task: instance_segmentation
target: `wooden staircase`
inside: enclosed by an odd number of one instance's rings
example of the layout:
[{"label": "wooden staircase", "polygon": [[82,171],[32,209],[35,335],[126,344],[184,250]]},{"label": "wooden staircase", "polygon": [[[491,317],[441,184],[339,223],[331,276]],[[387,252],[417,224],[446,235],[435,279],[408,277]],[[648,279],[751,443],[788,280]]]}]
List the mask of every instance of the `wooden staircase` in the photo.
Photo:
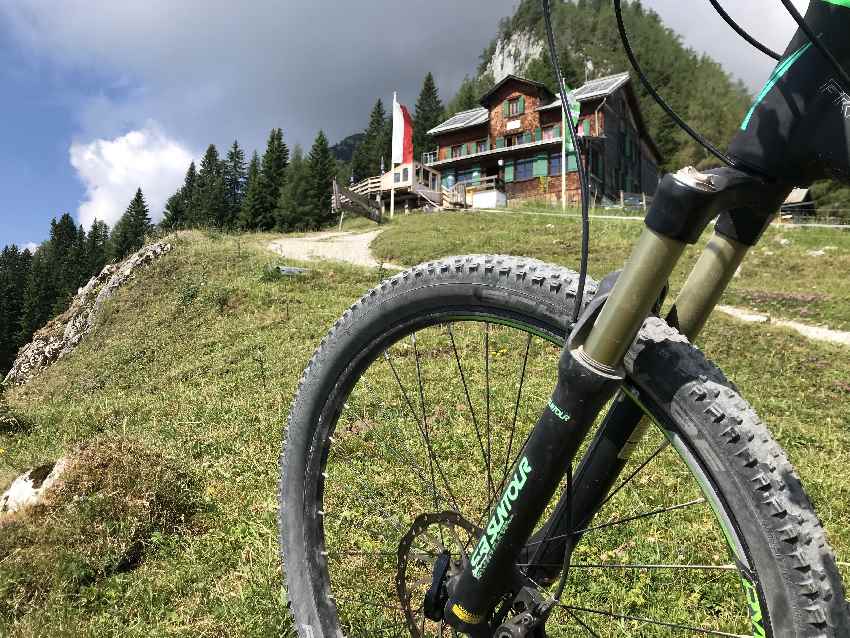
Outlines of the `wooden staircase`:
[{"label": "wooden staircase", "polygon": [[335,213],[340,213],[347,212],[359,215],[364,216],[379,224],[382,222],[382,213],[379,204],[372,200],[367,196],[346,188],[339,185],[335,178],[333,181],[333,209]]}]

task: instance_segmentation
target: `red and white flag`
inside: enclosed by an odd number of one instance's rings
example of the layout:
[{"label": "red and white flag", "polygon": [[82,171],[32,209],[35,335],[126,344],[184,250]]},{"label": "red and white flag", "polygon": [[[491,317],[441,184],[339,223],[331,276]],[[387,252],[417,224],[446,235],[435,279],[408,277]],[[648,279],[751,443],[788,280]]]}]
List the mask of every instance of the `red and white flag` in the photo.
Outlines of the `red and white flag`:
[{"label": "red and white flag", "polygon": [[397,99],[397,95],[394,92],[393,103],[393,126],[392,149],[392,165],[410,163],[414,161],[413,142],[413,126],[412,119],[406,107],[400,104]]}]

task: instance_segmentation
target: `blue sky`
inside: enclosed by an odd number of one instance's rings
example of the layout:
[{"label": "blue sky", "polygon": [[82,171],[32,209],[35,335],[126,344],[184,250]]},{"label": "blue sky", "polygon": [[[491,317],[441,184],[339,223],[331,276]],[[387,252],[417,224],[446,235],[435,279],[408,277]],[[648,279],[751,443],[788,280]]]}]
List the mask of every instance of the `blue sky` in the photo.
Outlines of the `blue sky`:
[{"label": "blue sky", "polygon": [[[333,142],[364,127],[375,98],[391,99],[393,90],[412,108],[425,72],[433,71],[443,97],[450,97],[465,74],[474,72],[481,51],[495,33],[499,18],[512,12],[517,0],[433,0],[429,3],[376,0],[355,3],[326,0],[248,0],[240,6],[224,0],[125,0],[2,0],[0,12],[0,244],[39,242],[47,236],[50,218],[67,211],[87,226],[95,216],[112,223],[120,216],[138,185],[144,189],[156,220],[167,196],[178,186],[188,164],[211,142],[223,149],[236,137],[249,152],[262,147],[269,128],[282,127],[287,143],[309,146],[320,127]],[[739,42],[713,14],[707,2],[688,1],[688,12],[682,11],[682,0],[644,0],[694,48],[711,54],[755,90],[772,66]],[[749,0],[745,3],[727,1],[728,10],[772,46],[781,48],[794,29],[777,0]],[[449,23],[436,17],[451,15]]]}]

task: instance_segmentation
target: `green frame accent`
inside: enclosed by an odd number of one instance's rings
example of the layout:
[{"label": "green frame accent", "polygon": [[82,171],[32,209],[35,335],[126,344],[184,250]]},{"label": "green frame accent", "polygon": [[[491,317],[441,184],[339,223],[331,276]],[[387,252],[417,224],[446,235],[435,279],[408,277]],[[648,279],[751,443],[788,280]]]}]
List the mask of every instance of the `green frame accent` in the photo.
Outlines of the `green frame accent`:
[{"label": "green frame accent", "polygon": [[539,155],[534,158],[533,165],[533,177],[543,177],[548,176],[548,167],[549,159],[547,155]]},{"label": "green frame accent", "polygon": [[514,182],[514,164],[513,160],[505,161],[504,171],[505,175],[504,176],[504,182]]},{"label": "green frame accent", "polygon": [[[780,80],[803,55],[812,47],[812,43],[809,42],[779,64],[774,70],[765,86],[759,94],[748,112],[741,125],[740,130],[745,131],[748,127],[756,109]],[[850,0],[842,0],[844,6],[850,6]]]}]

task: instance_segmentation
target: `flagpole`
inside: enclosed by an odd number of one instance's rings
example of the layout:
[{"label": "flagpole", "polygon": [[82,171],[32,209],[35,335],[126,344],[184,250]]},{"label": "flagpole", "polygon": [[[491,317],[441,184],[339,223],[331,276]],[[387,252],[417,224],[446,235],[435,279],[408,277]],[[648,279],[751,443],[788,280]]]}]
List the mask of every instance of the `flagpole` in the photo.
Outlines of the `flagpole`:
[{"label": "flagpole", "polygon": [[[390,209],[390,219],[394,219],[395,199],[395,158],[391,155],[391,186]],[[393,101],[393,124],[395,127],[395,110],[397,102],[397,92],[394,92]],[[393,132],[393,136],[395,136],[395,129]]]}]

